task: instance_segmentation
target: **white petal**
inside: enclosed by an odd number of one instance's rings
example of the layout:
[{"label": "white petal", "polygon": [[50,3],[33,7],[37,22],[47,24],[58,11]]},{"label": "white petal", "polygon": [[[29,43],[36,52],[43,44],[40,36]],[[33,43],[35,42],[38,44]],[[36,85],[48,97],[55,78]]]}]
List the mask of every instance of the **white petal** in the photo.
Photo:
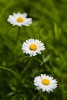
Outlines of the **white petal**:
[{"label": "white petal", "polygon": [[[8,22],[14,26],[16,25],[21,27],[22,25],[29,26],[32,22],[32,18],[26,18],[27,14],[28,13],[23,13],[22,15],[19,11],[18,13],[13,13],[13,15],[9,15],[8,19],[7,20]],[[24,21],[22,22],[17,22],[17,18],[19,18],[20,17],[24,19]]]},{"label": "white petal", "polygon": [[[56,88],[57,88],[57,81],[54,79],[52,78],[54,77],[49,77],[48,75],[42,74],[40,75],[42,76],[39,76],[35,77],[34,82],[35,87],[36,86],[38,90],[41,89],[42,89],[43,93],[45,91],[49,93],[54,91],[52,90]],[[46,78],[49,80],[50,80],[50,84],[48,85],[46,85],[42,84],[42,79],[43,79]],[[54,83],[51,82],[53,81]],[[55,84],[55,82],[56,82],[56,83]]]},{"label": "white petal", "polygon": [[[44,49],[44,45],[41,44],[44,44],[40,42],[42,41],[40,41],[36,39],[35,40],[31,38],[31,39],[26,40],[26,42],[23,42],[22,49],[24,53],[25,51],[25,53],[30,55],[30,57],[35,56],[38,54],[41,54],[41,50],[44,50],[42,49],[41,49],[40,45],[43,45],[42,46]],[[35,50],[30,50],[30,48],[29,48],[31,44],[35,44],[37,47],[37,49]]]}]

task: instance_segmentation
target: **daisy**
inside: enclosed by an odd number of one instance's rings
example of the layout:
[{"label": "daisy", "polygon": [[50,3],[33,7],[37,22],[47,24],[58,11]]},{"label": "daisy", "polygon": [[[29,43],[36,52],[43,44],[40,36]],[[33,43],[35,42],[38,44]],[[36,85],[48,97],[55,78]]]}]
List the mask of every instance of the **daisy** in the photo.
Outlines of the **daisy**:
[{"label": "daisy", "polygon": [[34,82],[35,87],[36,85],[36,89],[40,90],[41,88],[43,92],[45,91],[49,93],[51,92],[49,91],[53,91],[53,88],[54,90],[57,86],[57,82],[54,78],[53,80],[53,77],[50,77],[44,74],[40,74],[42,75],[40,76],[35,77]]},{"label": "daisy", "polygon": [[22,47],[23,53],[30,54],[30,57],[33,56],[37,55],[38,54],[36,53],[41,54],[41,50],[44,50],[45,48],[44,44],[40,41],[36,39],[35,40],[31,38],[32,39],[25,40],[27,41],[23,43]]},{"label": "daisy", "polygon": [[23,25],[25,26],[29,26],[32,22],[32,18],[25,18],[27,17],[27,13],[24,13],[22,14],[18,12],[19,13],[13,13],[13,15],[9,15],[8,19],[6,20],[14,26],[16,25],[20,27]]}]

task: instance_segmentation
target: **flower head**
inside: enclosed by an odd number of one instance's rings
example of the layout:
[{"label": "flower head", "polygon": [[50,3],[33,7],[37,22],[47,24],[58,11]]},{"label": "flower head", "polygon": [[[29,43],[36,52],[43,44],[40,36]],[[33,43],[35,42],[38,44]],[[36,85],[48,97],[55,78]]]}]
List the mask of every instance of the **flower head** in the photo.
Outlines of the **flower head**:
[{"label": "flower head", "polygon": [[40,74],[42,75],[40,76],[35,77],[34,82],[35,87],[36,85],[36,89],[40,90],[41,88],[43,92],[45,91],[49,93],[51,90],[52,92],[54,88],[55,89],[57,86],[57,82],[54,78],[53,80],[53,77],[50,77],[44,74]]},{"label": "flower head", "polygon": [[44,50],[45,48],[44,44],[40,41],[36,39],[35,40],[33,39],[27,39],[29,40],[25,40],[27,41],[23,43],[22,48],[23,52],[27,54],[30,54],[30,57],[33,56],[37,55],[38,54],[36,53],[41,54],[41,50]]},{"label": "flower head", "polygon": [[24,13],[22,14],[18,12],[19,13],[13,13],[13,15],[9,15],[8,19],[6,20],[14,26],[16,25],[20,27],[23,25],[25,26],[29,26],[32,22],[32,18],[25,18],[27,17],[27,13]]}]

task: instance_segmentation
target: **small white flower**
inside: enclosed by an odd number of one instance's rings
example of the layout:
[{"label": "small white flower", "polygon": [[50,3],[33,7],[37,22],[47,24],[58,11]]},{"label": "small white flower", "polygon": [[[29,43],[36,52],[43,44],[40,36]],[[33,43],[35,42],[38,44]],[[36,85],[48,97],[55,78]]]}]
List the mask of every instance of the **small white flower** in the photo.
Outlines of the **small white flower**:
[{"label": "small white flower", "polygon": [[23,25],[28,26],[32,23],[32,18],[25,18],[27,17],[27,13],[24,13],[22,14],[18,12],[19,13],[13,13],[13,15],[9,15],[9,16],[7,20],[7,21],[13,25],[14,27],[16,25],[20,27]]},{"label": "small white flower", "polygon": [[30,54],[30,57],[33,56],[37,55],[38,54],[36,53],[41,54],[41,50],[44,50],[45,48],[44,44],[40,41],[36,39],[35,40],[31,38],[32,39],[25,40],[27,41],[23,43],[22,47],[23,53]]},{"label": "small white flower", "polygon": [[45,91],[49,93],[51,92],[49,91],[53,91],[53,88],[54,90],[57,86],[57,82],[54,78],[53,80],[53,77],[50,77],[44,74],[40,74],[42,75],[40,76],[35,77],[34,82],[35,87],[36,85],[36,89],[40,90],[41,88],[43,92]]}]

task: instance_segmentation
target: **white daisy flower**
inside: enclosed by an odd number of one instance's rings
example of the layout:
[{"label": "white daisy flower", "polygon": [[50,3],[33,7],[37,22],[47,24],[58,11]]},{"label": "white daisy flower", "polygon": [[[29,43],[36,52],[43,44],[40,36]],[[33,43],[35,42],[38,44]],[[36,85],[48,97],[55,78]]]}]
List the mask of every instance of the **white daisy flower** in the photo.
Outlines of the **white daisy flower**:
[{"label": "white daisy flower", "polygon": [[33,56],[37,55],[38,54],[36,53],[41,54],[41,50],[44,50],[45,48],[44,44],[40,41],[36,39],[35,40],[31,38],[32,39],[25,40],[27,41],[23,43],[22,47],[23,53],[30,54],[30,57]]},{"label": "white daisy flower", "polygon": [[23,25],[28,26],[32,23],[32,18],[25,18],[27,17],[27,13],[24,13],[22,14],[18,12],[19,13],[13,13],[13,15],[9,15],[9,16],[7,20],[7,21],[13,25],[14,27],[16,25],[20,27]]},{"label": "white daisy flower", "polygon": [[54,78],[53,80],[53,77],[50,77],[44,74],[40,74],[42,75],[40,76],[35,77],[34,82],[35,87],[36,85],[36,89],[40,90],[41,88],[43,92],[45,91],[49,93],[51,92],[49,91],[53,91],[53,88],[54,90],[57,86],[57,82]]}]

